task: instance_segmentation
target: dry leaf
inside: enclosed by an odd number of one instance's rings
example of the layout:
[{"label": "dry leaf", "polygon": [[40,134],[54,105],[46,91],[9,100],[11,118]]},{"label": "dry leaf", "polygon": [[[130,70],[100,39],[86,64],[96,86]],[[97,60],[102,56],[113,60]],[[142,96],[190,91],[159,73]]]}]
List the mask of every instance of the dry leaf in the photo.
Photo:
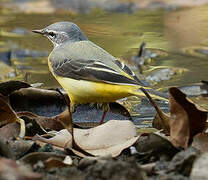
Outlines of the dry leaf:
[{"label": "dry leaf", "polygon": [[57,158],[62,159],[62,161],[64,160],[66,156],[64,155],[59,154],[52,152],[33,152],[31,153],[30,153],[26,155],[19,160],[22,163],[29,164],[33,166],[35,164],[39,161],[45,161],[50,158]]},{"label": "dry leaf", "polygon": [[[74,135],[76,143],[85,151],[93,155],[98,156],[103,156],[110,155],[114,157],[119,155],[123,149],[124,149],[130,146],[135,143],[138,138],[135,125],[130,121],[115,120],[111,120],[101,125],[94,128],[88,129],[80,129],[74,128]],[[43,141],[43,142],[52,144],[59,147],[72,149],[74,153],[80,156],[83,156],[82,153],[75,151],[72,148],[71,134],[65,129],[60,131],[59,131],[55,137],[48,139],[43,138],[39,137],[36,137],[37,140]]]},{"label": "dry leaf", "polygon": [[[64,128],[62,124],[58,121],[60,115],[64,116],[66,114],[62,113],[59,115],[51,117],[40,116],[35,114],[31,112],[25,111],[21,111],[23,112],[17,112],[16,114],[20,117],[26,117],[32,120],[35,120],[37,123],[38,124],[45,129],[56,130],[60,130]],[[37,135],[37,132],[36,133]]]},{"label": "dry leaf", "polygon": [[27,83],[20,81],[6,81],[8,82],[4,82],[0,83],[0,93],[4,95],[5,96],[7,96],[13,92],[22,88],[27,88],[32,86]]},{"label": "dry leaf", "polygon": [[180,147],[187,148],[189,143],[192,141],[194,135],[203,132],[206,126],[207,112],[205,111],[199,110],[196,105],[189,100],[184,93],[183,93],[178,89],[173,87],[169,89],[170,110],[171,117],[170,124],[170,135],[171,141],[176,147]]},{"label": "dry leaf", "polygon": [[164,133],[167,135],[169,135],[170,131],[170,127],[169,123],[170,121],[170,117],[165,113],[158,107],[159,111],[159,114],[158,111],[154,118],[152,123],[152,127],[153,127],[159,130],[163,129]]},{"label": "dry leaf", "polygon": [[2,126],[6,124],[11,123],[16,121],[17,117],[15,113],[5,99],[6,99],[6,97],[0,94],[0,126]]},{"label": "dry leaf", "polygon": [[63,160],[63,158],[51,157],[49,158],[43,162],[45,166],[47,169],[52,168],[58,168],[70,166],[73,164],[73,161],[70,156],[66,156]]},{"label": "dry leaf", "polygon": [[5,101],[5,97],[4,96],[0,94],[0,126],[2,126],[9,123],[16,122],[20,123],[21,128],[20,129],[20,133],[19,135],[22,139],[25,135],[25,125],[24,120],[23,120],[17,116],[15,112],[13,110],[8,103],[8,102]]},{"label": "dry leaf", "polygon": [[31,87],[27,88],[23,88],[19,90],[12,93],[9,97],[11,105],[16,112],[20,112],[25,111],[31,112],[41,116],[51,117],[56,115],[62,112],[65,108],[65,104],[64,104],[61,96],[57,91],[53,90],[48,90]]},{"label": "dry leaf", "polygon": [[[16,114],[21,116],[20,117],[24,119],[26,126],[26,136],[33,136],[37,134],[45,134],[46,132],[41,125],[42,124],[38,122],[39,118],[40,117],[34,118],[28,115],[28,113],[24,112],[25,115],[21,114],[23,113],[18,114],[18,113]],[[9,140],[15,138],[17,138],[19,136],[20,128],[19,124],[15,123],[10,123],[0,128],[0,141],[1,139],[5,139]],[[51,120],[50,122],[52,122]]]}]

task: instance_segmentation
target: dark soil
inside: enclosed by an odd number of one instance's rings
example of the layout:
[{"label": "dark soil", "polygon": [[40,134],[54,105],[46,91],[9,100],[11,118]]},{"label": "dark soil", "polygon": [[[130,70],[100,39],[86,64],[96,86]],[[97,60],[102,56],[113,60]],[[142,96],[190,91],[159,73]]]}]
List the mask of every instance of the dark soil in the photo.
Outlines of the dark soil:
[{"label": "dark soil", "polygon": [[[177,149],[172,146],[156,135],[152,134],[153,135],[141,137],[134,146],[137,152],[132,153],[131,148],[123,151],[120,156],[113,158],[109,156],[103,157],[91,157],[81,158],[76,156],[70,151],[63,151],[54,149],[51,145],[47,144],[42,148],[33,141],[23,140],[19,141],[15,140],[8,140],[6,141],[2,139],[0,143],[0,162],[3,157],[12,159],[18,162],[18,166],[22,167],[27,166],[32,171],[41,175],[41,179],[54,180],[64,179],[89,180],[106,180],[111,179],[116,180],[118,179],[127,180],[160,179],[169,179],[180,180],[189,179],[190,174],[194,160],[200,155],[200,152],[192,147],[187,149],[186,151]],[[57,158],[61,158],[65,156],[67,153],[72,159],[74,163],[70,166],[62,166],[59,164],[52,165],[55,167],[46,167],[45,162],[49,157]],[[4,177],[5,173],[0,169],[0,179],[10,179]],[[26,179],[30,179],[28,176]],[[17,175],[16,179],[18,179]]]}]

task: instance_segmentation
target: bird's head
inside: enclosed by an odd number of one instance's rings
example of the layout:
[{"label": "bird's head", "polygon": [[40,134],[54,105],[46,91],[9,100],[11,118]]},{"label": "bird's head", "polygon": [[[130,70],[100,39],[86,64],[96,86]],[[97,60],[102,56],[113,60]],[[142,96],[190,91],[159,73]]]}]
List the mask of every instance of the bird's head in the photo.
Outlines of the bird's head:
[{"label": "bird's head", "polygon": [[54,45],[54,47],[56,47],[63,44],[67,42],[73,42],[87,40],[86,36],[82,33],[81,29],[75,24],[71,22],[57,22],[55,23],[50,25],[42,29],[38,30],[32,30],[32,32],[41,34],[47,37]]}]

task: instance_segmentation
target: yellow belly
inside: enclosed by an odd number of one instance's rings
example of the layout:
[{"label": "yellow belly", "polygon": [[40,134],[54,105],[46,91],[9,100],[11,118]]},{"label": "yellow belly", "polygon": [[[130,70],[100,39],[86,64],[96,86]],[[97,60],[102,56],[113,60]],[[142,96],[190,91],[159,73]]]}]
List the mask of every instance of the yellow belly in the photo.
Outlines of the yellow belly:
[{"label": "yellow belly", "polygon": [[73,104],[88,103],[92,103],[96,102],[101,103],[108,102],[112,102],[118,99],[120,99],[134,94],[134,93],[138,88],[137,86],[131,85],[121,85],[96,82],[82,80],[78,80],[67,78],[56,76],[56,78],[60,84],[67,92],[71,101]]},{"label": "yellow belly", "polygon": [[72,106],[73,104],[92,103],[96,103],[94,102],[101,103],[113,102],[115,101],[122,98],[133,95],[137,95],[141,94],[141,91],[138,91],[139,87],[135,85],[122,85],[112,84],[101,82],[97,82],[81,80],[76,80],[74,79],[57,76],[53,73],[52,67],[50,61],[48,61],[49,70],[50,70],[59,83],[66,91],[70,99]]}]

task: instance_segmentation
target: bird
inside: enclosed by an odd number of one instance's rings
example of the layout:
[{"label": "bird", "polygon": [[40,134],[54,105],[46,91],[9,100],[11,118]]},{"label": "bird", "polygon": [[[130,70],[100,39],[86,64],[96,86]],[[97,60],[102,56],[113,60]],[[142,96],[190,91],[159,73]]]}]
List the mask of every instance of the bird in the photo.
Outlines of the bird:
[{"label": "bird", "polygon": [[55,78],[68,94],[70,101],[70,110],[72,114],[78,104],[95,103],[101,104],[104,110],[100,123],[101,125],[104,121],[104,117],[109,109],[109,103],[132,95],[139,96],[144,96],[144,95],[140,88],[145,88],[156,97],[163,99],[167,98],[161,93],[153,90],[137,77],[131,69],[121,61],[88,39],[79,27],[79,26],[72,22],[62,21],[64,22],[57,22],[40,29],[32,30],[32,32],[41,34],[46,37],[52,42],[54,47],[48,58],[48,65],[50,70]]}]

